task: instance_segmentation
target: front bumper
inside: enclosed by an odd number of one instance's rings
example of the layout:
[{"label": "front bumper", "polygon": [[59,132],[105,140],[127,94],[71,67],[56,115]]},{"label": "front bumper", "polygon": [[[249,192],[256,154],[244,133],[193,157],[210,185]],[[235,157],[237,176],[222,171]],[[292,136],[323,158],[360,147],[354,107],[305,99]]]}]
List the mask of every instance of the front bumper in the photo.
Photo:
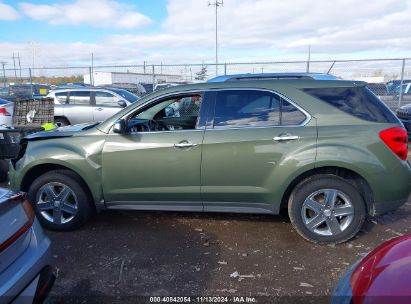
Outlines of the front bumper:
[{"label": "front bumper", "polygon": [[362,259],[360,259],[347,269],[343,276],[338,281],[332,294],[331,300],[331,304],[352,304],[352,289],[350,281],[351,277],[352,274]]},{"label": "front bumper", "polygon": [[10,189],[16,189],[20,187],[17,187],[15,178],[16,176],[16,171],[10,159],[9,163],[8,180],[8,185]]},{"label": "front bumper", "polygon": [[52,266],[45,266],[40,272],[20,294],[11,301],[12,304],[38,304],[43,303],[52,287],[55,281],[55,277],[52,271]]},{"label": "front bumper", "polygon": [[[26,250],[11,264],[0,274],[0,281],[4,283],[0,287],[0,304],[12,302],[14,303],[32,303],[37,293],[41,294],[43,293],[47,294],[54,282],[54,278],[50,276],[50,264],[51,256],[50,241],[43,233],[40,223],[36,219],[31,229],[31,237],[30,242]],[[42,285],[42,291],[36,289]]]}]

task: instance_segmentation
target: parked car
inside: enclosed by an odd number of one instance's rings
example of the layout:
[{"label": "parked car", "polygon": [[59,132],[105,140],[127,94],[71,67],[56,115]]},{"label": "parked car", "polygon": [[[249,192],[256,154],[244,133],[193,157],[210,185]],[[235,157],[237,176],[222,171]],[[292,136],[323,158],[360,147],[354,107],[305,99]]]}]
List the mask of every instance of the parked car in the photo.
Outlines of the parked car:
[{"label": "parked car", "polygon": [[388,95],[388,91],[386,85],[383,83],[368,83],[368,87],[375,95],[380,96],[386,96]]},{"label": "parked car", "polygon": [[[292,79],[278,77],[274,80],[253,80],[251,75],[246,75],[247,80],[225,78],[223,81],[180,86],[157,91],[121,111],[100,124],[67,127],[26,137],[19,155],[10,169],[11,186],[27,191],[40,220],[45,227],[58,230],[75,229],[85,223],[96,210],[107,209],[230,212],[277,214],[287,209],[294,228],[307,240],[322,243],[340,243],[352,238],[360,229],[367,215],[377,215],[396,209],[406,201],[411,191],[411,167],[407,160],[407,135],[398,119],[361,81],[317,80],[311,76]],[[175,111],[184,105],[184,111]]]},{"label": "parked car", "polygon": [[408,133],[411,133],[411,104],[407,104],[397,109],[396,113],[398,117],[401,121],[405,127]]},{"label": "parked car", "polygon": [[409,284],[411,277],[411,234],[393,239],[383,243],[349,268],[339,281],[333,293],[331,304],[358,304],[373,303],[377,304],[382,303],[409,303],[411,296],[411,290]]},{"label": "parked car", "polygon": [[51,258],[50,251],[50,241],[43,233],[41,226],[37,220],[30,204],[22,193],[17,193],[0,187],[0,300],[1,303],[42,303],[52,286],[55,278],[50,265]]},{"label": "parked car", "polygon": [[[396,88],[400,86],[401,84],[401,80],[392,80],[386,83],[387,90],[389,94],[393,94]],[[411,80],[407,79],[404,79],[402,83],[404,84],[411,83]]]},{"label": "parked car", "polygon": [[10,84],[7,89],[9,91],[2,93],[2,97],[7,100],[12,101],[35,98],[40,98],[44,97],[49,93],[51,86],[46,84],[35,84],[19,83],[17,84]]},{"label": "parked car", "polygon": [[8,96],[9,95],[9,91],[8,86],[4,87],[0,87],[0,98],[3,98]]},{"label": "parked car", "polygon": [[402,94],[405,95],[411,95],[411,83],[406,83],[396,87],[393,91],[393,95],[400,95],[401,90],[402,92]]},{"label": "parked car", "polygon": [[8,127],[12,126],[13,105],[13,103],[7,100],[3,99],[0,98],[0,128],[3,127]]},{"label": "parked car", "polygon": [[130,83],[116,83],[116,84],[104,86],[105,88],[112,89],[110,88],[119,89],[123,89],[135,95],[140,97],[146,94],[147,93],[144,87],[144,86],[139,83],[138,84]]},{"label": "parked car", "polygon": [[84,88],[57,89],[49,93],[47,97],[53,98],[55,102],[54,121],[57,126],[64,126],[72,124],[76,124],[102,121],[110,117],[125,107],[137,101],[140,98],[124,89],[110,88],[95,88],[88,87]]}]

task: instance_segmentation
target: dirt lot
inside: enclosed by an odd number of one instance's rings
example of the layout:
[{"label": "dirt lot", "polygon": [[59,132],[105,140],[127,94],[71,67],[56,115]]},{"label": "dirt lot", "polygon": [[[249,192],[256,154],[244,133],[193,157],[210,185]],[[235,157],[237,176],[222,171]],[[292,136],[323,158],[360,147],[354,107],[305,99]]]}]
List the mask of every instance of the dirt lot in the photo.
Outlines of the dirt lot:
[{"label": "dirt lot", "polygon": [[[337,280],[347,267],[383,241],[404,234],[411,233],[411,200],[396,212],[369,220],[357,238],[345,244],[336,246],[325,246],[313,245],[303,240],[292,228],[287,219],[269,216],[261,216],[139,212],[105,212],[97,216],[81,230],[68,233],[47,232],[53,243],[53,260],[58,277],[51,295],[58,296],[114,296],[157,295],[172,296],[207,295],[282,296],[286,295],[303,296],[307,299],[330,294]],[[236,272],[247,277],[230,277]]]},{"label": "dirt lot", "polygon": [[[336,246],[318,246],[304,241],[293,229],[288,219],[284,217],[223,214],[211,214],[107,211],[95,216],[91,222],[80,230],[67,233],[46,232],[52,241],[53,261],[58,278],[52,291],[50,302],[73,301],[93,302],[136,301],[135,296],[212,296],[223,295],[231,297],[235,295],[260,297],[259,301],[272,302],[277,300],[325,302],[341,274],[354,262],[383,241],[411,232],[411,196],[409,201],[397,211],[383,216],[369,219],[358,236],[350,242]],[[149,298],[139,299],[148,303]]]}]

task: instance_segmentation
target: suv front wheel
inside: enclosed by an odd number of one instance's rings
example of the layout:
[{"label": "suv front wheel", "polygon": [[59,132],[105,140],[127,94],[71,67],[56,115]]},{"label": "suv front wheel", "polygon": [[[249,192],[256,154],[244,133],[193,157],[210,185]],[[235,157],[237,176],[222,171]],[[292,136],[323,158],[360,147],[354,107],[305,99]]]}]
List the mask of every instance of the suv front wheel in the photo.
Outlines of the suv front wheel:
[{"label": "suv front wheel", "polygon": [[32,204],[37,217],[43,226],[52,230],[70,230],[78,228],[84,224],[93,214],[93,210],[89,194],[86,188],[79,178],[74,172],[67,170],[55,170],[46,173],[38,177],[29,188],[28,195],[29,200]]},{"label": "suv front wheel", "polygon": [[310,241],[316,243],[331,243],[335,244],[344,242],[355,236],[361,228],[365,220],[366,210],[364,201],[358,190],[351,184],[342,178],[332,175],[315,175],[303,181],[297,185],[290,198],[288,209],[290,219],[294,227],[301,236]]}]

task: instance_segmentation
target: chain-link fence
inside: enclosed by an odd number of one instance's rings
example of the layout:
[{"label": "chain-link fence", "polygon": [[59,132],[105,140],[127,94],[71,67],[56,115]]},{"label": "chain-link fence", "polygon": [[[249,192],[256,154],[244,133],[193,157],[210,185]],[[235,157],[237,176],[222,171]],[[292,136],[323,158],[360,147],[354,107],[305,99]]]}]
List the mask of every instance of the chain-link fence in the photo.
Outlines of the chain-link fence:
[{"label": "chain-link fence", "polygon": [[127,86],[131,87],[138,84],[143,85],[146,91],[150,92],[157,87],[167,85],[205,81],[218,75],[253,73],[317,72],[329,73],[341,79],[367,81],[371,89],[389,106],[394,109],[406,103],[411,103],[411,63],[411,58],[403,59],[380,59],[358,60],[312,61],[255,62],[243,63],[222,63],[217,65],[201,63],[193,64],[147,64],[123,66],[103,66],[40,67],[30,68],[12,69],[3,67],[3,78],[0,87],[4,92],[10,84],[16,83],[57,85],[63,83],[81,83],[97,86],[111,85],[116,86]]}]

